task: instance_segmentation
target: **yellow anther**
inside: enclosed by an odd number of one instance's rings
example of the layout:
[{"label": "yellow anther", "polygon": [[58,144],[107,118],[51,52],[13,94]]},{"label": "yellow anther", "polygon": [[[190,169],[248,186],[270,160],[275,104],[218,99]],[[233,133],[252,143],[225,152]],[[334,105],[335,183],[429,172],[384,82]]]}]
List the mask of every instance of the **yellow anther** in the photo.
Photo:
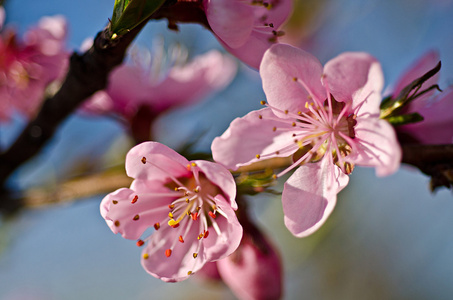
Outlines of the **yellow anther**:
[{"label": "yellow anther", "polygon": [[274,133],[277,129],[277,127],[273,127],[272,131],[273,129]]},{"label": "yellow anther", "polygon": [[145,259],[145,260],[149,258],[149,254],[145,253],[144,255],[143,253],[143,259]]},{"label": "yellow anther", "polygon": [[299,110],[297,114],[299,115],[302,115],[302,112],[300,111]]},{"label": "yellow anther", "polygon": [[290,111],[286,110],[284,112],[285,114],[289,114],[287,113]]},{"label": "yellow anther", "polygon": [[308,110],[309,104],[307,101],[305,104],[305,108],[307,108]]},{"label": "yellow anther", "polygon": [[297,82],[296,81],[298,80],[297,77],[293,77],[293,81]]},{"label": "yellow anther", "polygon": [[187,197],[185,200],[186,203],[189,203],[190,201],[189,197],[188,199]]},{"label": "yellow anther", "polygon": [[198,193],[200,190],[201,189],[197,186],[194,190],[195,193]]},{"label": "yellow anther", "polygon": [[273,179],[277,179],[277,175],[275,174],[273,174],[272,177]]},{"label": "yellow anther", "polygon": [[179,222],[180,221],[175,221],[174,219],[170,219],[168,222],[168,225],[171,226],[176,226]]},{"label": "yellow anther", "polygon": [[198,254],[199,253],[193,253],[193,257],[194,259],[197,258]]},{"label": "yellow anther", "polygon": [[293,121],[292,126],[295,127],[296,125],[295,121],[294,123]]},{"label": "yellow anther", "polygon": [[172,213],[173,212],[169,212],[168,214],[169,218],[173,219],[174,217]]},{"label": "yellow anther", "polygon": [[259,159],[260,158],[260,154],[256,154],[256,158]]},{"label": "yellow anther", "polygon": [[196,163],[192,162],[191,165],[192,167],[196,167],[198,165]]},{"label": "yellow anther", "polygon": [[258,118],[261,119],[263,118],[262,115],[259,115]]},{"label": "yellow anther", "polygon": [[261,106],[262,105],[265,105],[267,103],[264,101],[260,101]]},{"label": "yellow anther", "polygon": [[192,271],[188,271],[187,274],[188,275],[192,275],[194,273]]}]

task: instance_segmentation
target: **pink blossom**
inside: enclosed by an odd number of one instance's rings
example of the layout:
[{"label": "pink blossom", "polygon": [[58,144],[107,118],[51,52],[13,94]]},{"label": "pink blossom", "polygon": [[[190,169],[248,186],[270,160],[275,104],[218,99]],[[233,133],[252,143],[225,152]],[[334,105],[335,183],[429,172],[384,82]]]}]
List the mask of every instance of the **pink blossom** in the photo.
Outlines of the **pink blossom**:
[{"label": "pink blossom", "polygon": [[311,234],[323,224],[334,208],[336,201],[336,194],[348,184],[347,174],[351,173],[355,164],[374,167],[379,176],[389,175],[398,169],[401,158],[401,151],[392,126],[386,121],[379,118],[383,77],[380,65],[373,57],[365,53],[344,53],[329,61],[323,68],[320,62],[310,54],[299,49],[281,44],[273,46],[265,53],[260,68],[260,73],[263,83],[263,88],[268,100],[267,107],[250,113],[233,121],[225,133],[213,141],[212,148],[214,160],[232,169],[266,159],[278,157],[292,157],[293,164],[275,176],[279,177],[296,168],[296,170],[284,185],[282,200],[286,226],[294,235],[301,237]]},{"label": "pink blossom", "polygon": [[53,17],[45,17],[40,20],[37,26],[26,32],[23,40],[18,40],[15,34],[12,30],[6,30],[0,38],[0,120],[7,121],[14,108],[28,117],[32,116],[40,105],[44,97],[45,90],[50,83],[61,78],[66,71],[69,54],[64,47],[66,35],[66,22],[64,18],[60,16]]},{"label": "pink blossom", "polygon": [[236,72],[236,64],[231,58],[214,50],[197,57],[189,63],[183,65],[177,64],[164,72],[158,68],[162,62],[160,56],[143,64],[138,63],[132,64],[124,64],[117,68],[111,73],[107,90],[96,93],[85,105],[85,110],[95,113],[102,113],[115,112],[129,119],[133,117],[141,106],[146,106],[156,115],[173,107],[188,105],[200,100],[213,91],[221,89],[231,82]]},{"label": "pink blossom", "polygon": [[220,42],[228,51],[253,68],[258,69],[264,52],[273,44],[278,41],[278,37],[284,33],[278,29],[287,20],[292,10],[292,0],[261,0],[257,1],[251,0],[204,0],[204,4],[207,20],[212,30]]},{"label": "pink blossom", "polygon": [[[129,151],[126,158],[126,169],[128,176],[134,178],[130,188],[122,188],[107,195],[101,202],[101,214],[113,232],[119,233],[126,239],[138,239],[137,246],[144,246],[142,254],[142,265],[148,273],[165,281],[181,281],[199,270],[208,262],[224,258],[236,250],[242,237],[242,228],[238,221],[234,212],[238,207],[235,201],[236,187],[232,175],[222,165],[206,161],[189,161],[171,149],[157,142],[146,142],[136,146]],[[155,231],[149,236],[139,240],[145,230],[154,227]]]},{"label": "pink blossom", "polygon": [[[453,143],[453,88],[449,87],[440,94],[435,95],[436,90],[432,90],[415,99],[401,112],[404,114],[418,112],[424,119],[420,122],[398,126],[397,131],[400,137],[405,142],[412,142],[424,144],[448,144]],[[414,80],[420,77],[436,66],[439,61],[439,54],[435,51],[429,51],[416,61],[399,79],[391,96],[396,98],[403,88]],[[437,73],[421,86],[420,91],[424,90],[437,83],[439,75]]]}]

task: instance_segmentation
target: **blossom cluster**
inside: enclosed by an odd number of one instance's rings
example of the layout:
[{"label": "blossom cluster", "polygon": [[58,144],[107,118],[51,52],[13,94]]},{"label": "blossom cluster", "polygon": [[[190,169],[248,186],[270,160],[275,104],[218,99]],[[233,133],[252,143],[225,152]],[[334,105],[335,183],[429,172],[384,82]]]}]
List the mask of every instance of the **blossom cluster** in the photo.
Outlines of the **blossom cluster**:
[{"label": "blossom cluster", "polygon": [[[66,71],[68,63],[69,53],[65,48],[65,41],[67,33],[67,29],[66,20],[61,16],[56,16],[52,17],[43,17],[36,26],[30,29],[24,34],[23,38],[19,38],[13,29],[5,27],[0,37],[0,121],[8,121],[12,113],[16,111],[29,118],[34,114],[41,104],[43,100],[45,91],[49,84],[62,78]],[[0,18],[1,23],[4,21]]]}]

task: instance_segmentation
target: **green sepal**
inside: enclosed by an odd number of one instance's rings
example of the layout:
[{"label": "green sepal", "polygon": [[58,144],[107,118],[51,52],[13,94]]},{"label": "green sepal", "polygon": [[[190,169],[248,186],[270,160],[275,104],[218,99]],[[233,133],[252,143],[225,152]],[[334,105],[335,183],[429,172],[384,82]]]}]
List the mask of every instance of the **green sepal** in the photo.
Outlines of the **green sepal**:
[{"label": "green sepal", "polygon": [[165,0],[115,0],[115,2],[112,17],[110,24],[110,29],[112,40],[128,32],[152,15],[155,11],[161,7]]},{"label": "green sepal", "polygon": [[396,116],[401,110],[403,108],[411,102],[425,93],[434,89],[441,90],[437,84],[429,87],[421,91],[419,91],[422,85],[429,79],[437,73],[438,73],[441,67],[441,61],[433,68],[420,77],[414,80],[403,89],[401,91],[395,99],[393,96],[386,97],[381,103],[380,108],[381,111],[380,118],[387,119],[391,117]]},{"label": "green sepal", "polygon": [[420,114],[415,112],[415,113],[408,114],[395,116],[391,116],[387,118],[385,119],[394,126],[399,126],[407,124],[416,123],[424,120],[424,119]]}]

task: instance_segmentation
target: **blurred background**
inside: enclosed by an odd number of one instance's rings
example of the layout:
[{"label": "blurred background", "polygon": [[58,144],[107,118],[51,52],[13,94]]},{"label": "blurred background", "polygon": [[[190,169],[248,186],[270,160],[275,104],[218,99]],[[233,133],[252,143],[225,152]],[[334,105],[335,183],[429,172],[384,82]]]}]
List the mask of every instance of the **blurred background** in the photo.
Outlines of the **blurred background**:
[{"label": "blurred background", "polygon": [[[349,185],[339,196],[337,207],[323,228],[308,238],[300,239],[293,237],[284,226],[280,196],[260,195],[248,198],[255,220],[279,249],[284,265],[284,299],[451,299],[453,292],[453,194],[445,189],[433,194],[429,191],[429,179],[417,170],[403,166],[396,174],[385,178],[377,178],[372,169],[356,168],[351,176]],[[140,265],[140,250],[135,244],[111,233],[99,213],[99,204],[103,196],[99,195],[68,203],[23,210],[11,217],[0,216],[0,299],[10,300],[31,299],[161,299],[170,297],[174,299],[236,299],[223,284],[210,284],[194,277],[179,284],[168,284],[148,275]],[[367,51],[381,61],[387,86],[391,85],[412,62],[428,50],[438,49],[442,62],[440,88],[453,83],[453,0],[297,0],[295,6],[295,13],[285,29],[287,42],[311,52],[324,63],[343,51]],[[110,118],[75,114],[67,120],[41,154],[14,174],[9,184],[18,189],[55,186],[62,180],[115,165],[121,166],[130,142],[121,124]],[[194,106],[171,111],[159,117],[153,129],[156,140],[176,149],[197,137],[196,150],[208,152],[213,138],[223,133],[233,119],[259,107],[259,101],[265,99],[258,73],[241,64],[236,78],[226,89],[211,96]],[[86,38],[92,37],[105,26],[113,8],[113,1],[11,0],[5,2],[6,22],[22,33],[44,16],[60,14],[67,18],[69,26],[68,49],[78,50]],[[222,49],[214,37],[199,25],[182,25],[179,33],[167,31],[165,20],[148,23],[135,43],[143,47],[151,47],[153,41],[162,36],[167,44],[180,43],[188,47],[190,57],[214,48]],[[0,124],[0,144],[3,149],[12,142],[27,121],[16,115],[9,124]]]}]

